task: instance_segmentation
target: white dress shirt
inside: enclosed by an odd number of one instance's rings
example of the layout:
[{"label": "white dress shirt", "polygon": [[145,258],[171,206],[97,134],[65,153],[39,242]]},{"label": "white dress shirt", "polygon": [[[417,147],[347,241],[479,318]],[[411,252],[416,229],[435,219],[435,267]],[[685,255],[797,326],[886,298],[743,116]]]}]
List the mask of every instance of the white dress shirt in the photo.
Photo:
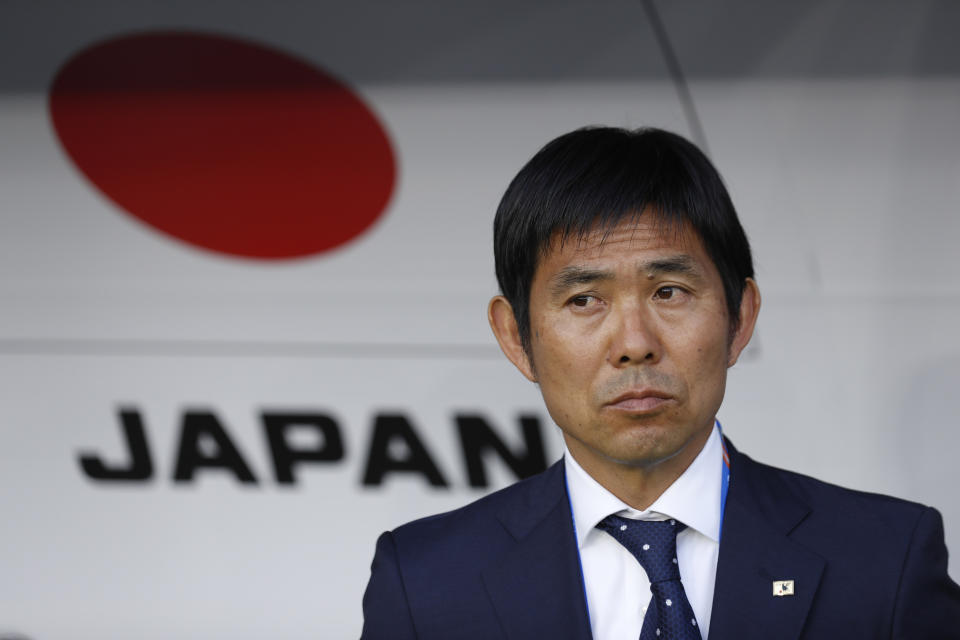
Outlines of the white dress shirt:
[{"label": "white dress shirt", "polygon": [[644,618],[651,596],[649,580],[644,569],[629,551],[611,536],[595,527],[606,515],[615,514],[623,517],[648,520],[677,519],[688,526],[677,536],[677,557],[683,586],[697,620],[702,639],[707,640],[711,614],[718,557],[721,520],[721,475],[724,460],[719,430],[715,427],[700,453],[682,475],[645,511],[638,511],[625,504],[587,474],[567,450],[564,458],[568,491],[575,525],[592,631],[594,640],[620,640],[639,637]]}]

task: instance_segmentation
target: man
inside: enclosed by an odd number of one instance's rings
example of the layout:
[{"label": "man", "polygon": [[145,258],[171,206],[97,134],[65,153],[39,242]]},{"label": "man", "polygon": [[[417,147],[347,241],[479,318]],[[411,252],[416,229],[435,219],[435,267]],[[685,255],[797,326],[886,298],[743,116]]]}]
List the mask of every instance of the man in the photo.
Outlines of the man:
[{"label": "man", "polygon": [[496,269],[501,292],[488,306],[489,322],[504,353],[527,378],[538,384],[551,417],[563,432],[567,455],[547,471],[458,510],[410,523],[380,536],[364,601],[364,639],[378,639],[677,638],[960,638],[960,589],[948,576],[941,517],[934,509],[892,498],[847,490],[754,462],[723,439],[715,417],[723,397],[727,370],[749,342],[761,305],[749,245],[720,177],[705,156],[685,139],[665,131],[597,128],[574,131],[549,143],[518,174],[503,197],[494,222]]}]

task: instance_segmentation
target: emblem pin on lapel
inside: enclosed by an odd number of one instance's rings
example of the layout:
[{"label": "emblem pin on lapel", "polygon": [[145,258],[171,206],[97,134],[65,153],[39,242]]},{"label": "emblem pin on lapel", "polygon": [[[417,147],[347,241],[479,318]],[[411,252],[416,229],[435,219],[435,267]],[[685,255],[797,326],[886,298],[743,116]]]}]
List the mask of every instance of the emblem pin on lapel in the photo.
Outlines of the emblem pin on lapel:
[{"label": "emblem pin on lapel", "polygon": [[794,580],[781,580],[779,581],[773,581],[773,596],[790,596],[794,595]]}]

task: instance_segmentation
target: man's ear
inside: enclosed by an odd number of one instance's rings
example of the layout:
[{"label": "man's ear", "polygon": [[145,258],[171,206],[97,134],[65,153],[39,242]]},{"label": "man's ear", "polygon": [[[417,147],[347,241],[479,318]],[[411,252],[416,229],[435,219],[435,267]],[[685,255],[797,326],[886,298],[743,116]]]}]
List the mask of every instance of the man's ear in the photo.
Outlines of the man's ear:
[{"label": "man's ear", "polygon": [[745,283],[738,316],[738,324],[731,341],[728,358],[728,367],[733,366],[737,361],[741,353],[751,339],[760,309],[761,298],[758,286],[752,278],[747,278]]},{"label": "man's ear", "polygon": [[504,296],[498,295],[491,299],[488,308],[488,321],[501,349],[506,356],[526,378],[533,382],[537,382],[533,368],[520,338],[517,322],[511,304]]}]

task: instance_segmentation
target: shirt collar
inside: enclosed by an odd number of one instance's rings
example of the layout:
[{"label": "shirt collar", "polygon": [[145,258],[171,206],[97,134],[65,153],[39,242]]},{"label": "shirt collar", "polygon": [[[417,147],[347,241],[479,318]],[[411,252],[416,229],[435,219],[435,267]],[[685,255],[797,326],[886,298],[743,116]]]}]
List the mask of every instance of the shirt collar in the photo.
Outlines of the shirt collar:
[{"label": "shirt collar", "polygon": [[647,510],[641,511],[634,509],[612,494],[589,475],[566,449],[564,459],[567,487],[577,535],[578,545],[581,549],[598,523],[608,515],[615,513],[627,517],[651,520],[674,518],[713,540],[719,543],[720,525],[721,468],[723,464],[723,454],[719,431],[715,426],[705,445],[695,459],[679,478],[664,491]]}]

